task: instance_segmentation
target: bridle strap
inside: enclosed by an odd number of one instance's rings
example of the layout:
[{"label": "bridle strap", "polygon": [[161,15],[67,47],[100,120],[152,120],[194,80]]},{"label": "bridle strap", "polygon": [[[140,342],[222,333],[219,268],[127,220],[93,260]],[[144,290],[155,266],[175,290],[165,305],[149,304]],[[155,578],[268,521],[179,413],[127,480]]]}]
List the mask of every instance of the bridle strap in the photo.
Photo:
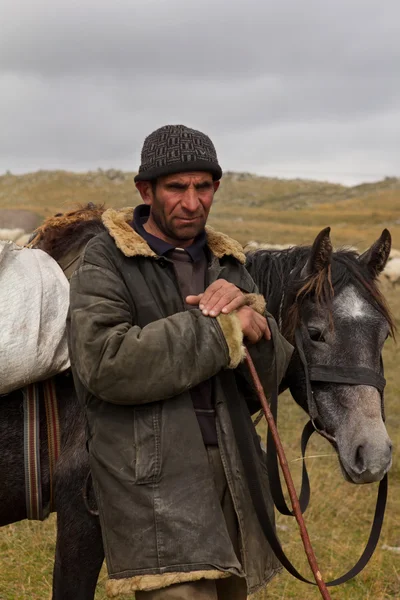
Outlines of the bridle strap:
[{"label": "bridle strap", "polygon": [[[285,499],[282,488],[277,454],[274,441],[270,430],[268,430],[267,439],[267,468],[271,484],[271,493],[275,506],[280,513],[287,516],[294,516],[293,512],[288,506]],[[312,434],[315,430],[312,421],[309,421],[304,428],[301,439],[302,467],[302,471],[301,488],[299,496],[299,501],[301,512],[304,513],[308,506],[310,498],[310,484],[305,459],[305,454],[308,441]],[[270,407],[276,426],[278,423],[278,385],[273,385],[270,402]]]},{"label": "bridle strap", "polygon": [[385,378],[373,370],[365,367],[347,366],[336,366],[317,365],[309,367],[309,375],[310,381],[352,385],[365,385],[374,387],[382,393],[386,384]]},{"label": "bridle strap", "polygon": [[[310,381],[357,385],[369,385],[377,388],[381,395],[382,414],[384,418],[383,393],[386,382],[384,376],[366,367],[330,366],[318,365],[309,367],[305,355],[301,333],[298,328],[295,333],[296,349],[303,365],[305,378],[307,398],[307,407],[310,419],[303,429],[301,440],[301,452],[303,460],[301,486],[299,501],[302,514],[307,508],[310,497],[310,485],[305,461],[304,461],[307,443],[315,429],[330,442],[335,443],[334,438],[324,430],[315,401]],[[277,510],[282,514],[288,516],[294,516],[293,512],[286,503],[281,484],[279,467],[274,442],[269,431],[267,441],[267,465],[271,481],[271,493]],[[276,424],[278,416],[277,412],[278,392],[274,389],[271,395],[271,410]],[[383,364],[382,356],[380,360],[381,368],[383,374]]]},{"label": "bridle strap", "polygon": [[[298,327],[295,332],[295,346],[303,366],[306,385],[307,407],[308,413],[314,424],[321,424],[322,422],[319,416],[311,385],[311,381],[349,385],[368,385],[376,388],[380,392],[382,417],[384,420],[384,388],[386,384],[386,380],[383,376],[383,364],[382,357],[380,357],[380,373],[366,367],[354,366],[349,367],[341,365],[334,366],[320,365],[315,365],[309,366],[305,355],[301,333]],[[323,425],[321,428],[316,426],[317,431],[332,441],[331,436],[324,430]]]},{"label": "bridle strap", "polygon": [[[342,576],[326,583],[327,586],[331,587],[343,584],[358,575],[366,566],[374,553],[380,537],[386,507],[388,488],[388,478],[386,473],[384,478],[379,482],[378,493],[373,521],[366,546],[362,554],[356,564]],[[267,538],[275,554],[282,564],[290,574],[304,582],[309,584],[316,585],[315,582],[306,579],[300,575],[285,554],[276,535],[275,531],[272,527],[272,534],[276,539],[274,544],[272,544],[270,538]],[[304,457],[307,444],[312,434],[316,431],[313,423],[310,419],[304,427],[302,437],[302,456]],[[309,484],[308,475],[306,470],[303,466],[302,485],[300,499],[302,494],[305,499],[304,490],[309,489]],[[286,511],[281,513],[293,517],[293,513],[287,508],[285,500]],[[275,478],[270,477],[271,485],[271,492],[276,482]],[[268,471],[270,475],[270,463],[268,463]],[[303,513],[303,508],[300,504]]]},{"label": "bridle strap", "polygon": [[314,399],[313,392],[311,385],[310,376],[308,365],[304,351],[302,338],[300,330],[296,328],[295,335],[295,347],[297,351],[303,366],[306,386],[307,404],[308,413],[312,421],[316,421],[319,417],[317,406]]},{"label": "bridle strap", "polygon": [[[368,563],[374,552],[380,538],[386,506],[388,489],[388,477],[386,473],[379,485],[374,517],[369,536],[365,549],[357,562],[349,571],[342,576],[332,581],[326,583],[327,586],[336,586],[346,582],[354,577],[361,572]],[[303,431],[303,436],[306,431],[310,432],[307,438],[307,442],[315,430],[312,422],[308,421]]]}]

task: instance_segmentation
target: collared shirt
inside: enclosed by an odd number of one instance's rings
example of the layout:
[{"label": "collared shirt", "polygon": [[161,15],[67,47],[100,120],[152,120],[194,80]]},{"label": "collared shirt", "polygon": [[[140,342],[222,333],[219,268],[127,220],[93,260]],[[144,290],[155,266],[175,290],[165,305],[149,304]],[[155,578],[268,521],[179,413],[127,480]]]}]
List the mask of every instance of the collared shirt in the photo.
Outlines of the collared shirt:
[{"label": "collared shirt", "polygon": [[[134,218],[132,224],[133,229],[145,240],[153,251],[159,256],[164,256],[172,262],[179,288],[185,308],[189,310],[196,308],[186,303],[185,298],[189,295],[197,295],[204,292],[206,286],[207,260],[206,252],[207,242],[206,231],[201,232],[190,246],[184,249],[178,248],[159,238],[147,232],[144,226],[150,214],[150,207],[146,205],[138,205],[134,211]],[[212,387],[212,378],[202,382],[190,390],[193,404],[205,445],[218,445]]]},{"label": "collared shirt", "polygon": [[[168,252],[175,249],[175,246],[147,232],[144,226],[150,215],[150,206],[143,204],[137,206],[134,210],[133,221],[132,225],[135,231],[147,242],[150,247],[157,255],[162,256]],[[204,229],[195,239],[193,243],[188,247],[184,249],[189,255],[194,262],[203,259],[205,250],[207,243],[207,237]]]}]

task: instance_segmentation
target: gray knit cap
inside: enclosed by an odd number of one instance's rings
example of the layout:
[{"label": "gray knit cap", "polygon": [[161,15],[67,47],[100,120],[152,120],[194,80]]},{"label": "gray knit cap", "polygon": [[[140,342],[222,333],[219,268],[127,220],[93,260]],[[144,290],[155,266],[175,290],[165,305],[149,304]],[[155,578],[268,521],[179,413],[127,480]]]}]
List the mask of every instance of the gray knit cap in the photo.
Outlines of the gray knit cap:
[{"label": "gray knit cap", "polygon": [[219,165],[215,148],[210,138],[202,132],[189,128],[183,125],[166,125],[153,132],[145,139],[142,150],[139,171],[135,178],[135,182],[146,180],[152,180],[158,177],[181,172],[202,171],[210,172],[215,180],[219,180],[222,176],[222,171]]}]

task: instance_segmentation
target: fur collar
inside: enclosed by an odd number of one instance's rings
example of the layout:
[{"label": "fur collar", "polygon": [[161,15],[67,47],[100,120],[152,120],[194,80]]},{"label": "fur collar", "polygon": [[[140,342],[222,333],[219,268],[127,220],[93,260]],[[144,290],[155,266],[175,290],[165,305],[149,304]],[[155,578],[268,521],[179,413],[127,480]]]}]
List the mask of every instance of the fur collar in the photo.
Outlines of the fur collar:
[{"label": "fur collar", "polygon": [[[153,257],[157,256],[147,243],[130,225],[133,219],[133,208],[130,207],[117,210],[110,208],[105,211],[102,216],[102,221],[109,233],[113,238],[117,247],[122,251],[125,256],[131,257],[136,256]],[[218,258],[222,258],[223,256],[230,255],[237,259],[240,263],[244,264],[245,260],[245,256],[241,245],[235,240],[223,233],[218,232],[209,227],[206,227],[207,239],[207,244],[212,254]]]}]

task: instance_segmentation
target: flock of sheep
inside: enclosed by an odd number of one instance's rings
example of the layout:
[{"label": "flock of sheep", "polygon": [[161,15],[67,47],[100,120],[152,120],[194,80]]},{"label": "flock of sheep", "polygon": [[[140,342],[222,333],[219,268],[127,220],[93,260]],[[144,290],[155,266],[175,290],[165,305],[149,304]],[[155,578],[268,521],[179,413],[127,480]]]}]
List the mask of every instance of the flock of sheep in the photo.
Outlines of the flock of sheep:
[{"label": "flock of sheep", "polygon": [[[394,286],[400,283],[400,250],[392,249],[388,263],[382,275],[383,280],[393,285]],[[16,228],[14,229],[0,229],[0,240],[10,240],[21,246],[23,246],[28,243],[31,235],[20,228]],[[245,252],[251,252],[258,249],[281,250],[289,248],[290,244],[283,245],[277,244],[261,243],[254,241],[249,241],[245,247]],[[356,247],[352,249],[357,251]]]}]

